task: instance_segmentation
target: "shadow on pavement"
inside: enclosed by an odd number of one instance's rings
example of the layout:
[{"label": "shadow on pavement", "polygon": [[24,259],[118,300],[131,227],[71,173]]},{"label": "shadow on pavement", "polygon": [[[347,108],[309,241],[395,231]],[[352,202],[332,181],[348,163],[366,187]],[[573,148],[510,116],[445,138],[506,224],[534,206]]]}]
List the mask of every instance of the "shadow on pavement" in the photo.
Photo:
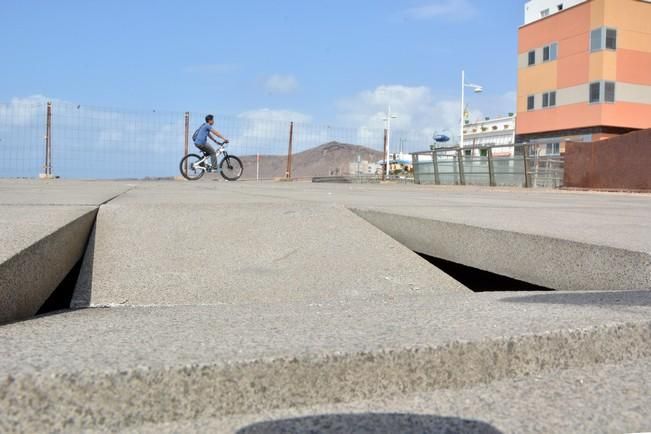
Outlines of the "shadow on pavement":
[{"label": "shadow on pavement", "polygon": [[500,301],[518,303],[536,303],[549,304],[572,305],[592,305],[615,306],[651,306],[651,290],[636,290],[632,291],[606,291],[602,292],[566,293],[561,292],[545,293],[523,296],[516,296],[502,299]]},{"label": "shadow on pavement", "polygon": [[340,433],[374,433],[379,434],[412,433],[432,434],[443,433],[502,434],[499,430],[484,422],[460,418],[413,414],[368,413],[364,414],[342,414],[322,415],[257,423],[238,430],[236,434],[260,434],[317,433],[321,434]]}]

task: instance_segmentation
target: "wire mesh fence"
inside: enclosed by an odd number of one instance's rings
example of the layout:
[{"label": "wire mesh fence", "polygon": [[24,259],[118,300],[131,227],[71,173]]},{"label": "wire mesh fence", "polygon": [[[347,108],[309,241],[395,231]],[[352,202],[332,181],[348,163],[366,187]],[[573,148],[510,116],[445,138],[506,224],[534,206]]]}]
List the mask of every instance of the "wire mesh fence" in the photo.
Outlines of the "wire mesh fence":
[{"label": "wire mesh fence", "polygon": [[554,188],[562,187],[564,175],[564,158],[560,155],[548,155],[546,145],[534,144],[519,144],[508,148],[502,145],[482,147],[477,149],[455,148],[436,149],[435,151],[417,152],[413,154],[415,182],[421,184],[455,185],[504,186]]},{"label": "wire mesh fence", "polygon": [[[15,100],[0,106],[0,177],[34,177],[51,169],[51,174],[62,178],[85,179],[124,179],[167,178],[179,175],[179,162],[185,154],[187,140],[189,153],[201,153],[191,142],[192,132],[202,124],[205,114],[195,112],[144,110],[126,110],[82,105],[54,100],[51,105],[51,116],[48,121],[48,102],[44,100]],[[246,113],[236,116],[216,116],[215,128],[230,140],[229,153],[239,156],[245,164],[243,179],[269,179],[288,176],[288,160],[291,160],[291,177],[296,178],[345,175],[380,174],[385,156],[384,128],[379,118],[377,128],[348,128],[270,119],[264,113]],[[409,131],[393,131],[390,152],[411,152],[429,148],[431,140],[425,133]],[[292,152],[289,156],[290,140]]]}]

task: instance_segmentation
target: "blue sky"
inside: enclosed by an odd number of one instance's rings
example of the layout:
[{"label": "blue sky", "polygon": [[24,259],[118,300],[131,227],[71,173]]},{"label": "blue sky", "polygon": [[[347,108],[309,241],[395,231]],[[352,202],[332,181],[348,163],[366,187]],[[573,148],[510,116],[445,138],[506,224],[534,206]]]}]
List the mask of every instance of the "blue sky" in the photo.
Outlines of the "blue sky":
[{"label": "blue sky", "polygon": [[308,1],[304,0],[173,1],[3,0],[0,13],[2,76],[0,83],[0,102],[37,95],[59,100],[105,107],[136,109],[185,110],[326,123],[345,126],[382,126],[378,114],[389,101],[400,115],[399,126],[408,129],[449,129],[458,119],[457,108],[460,69],[466,68],[469,80],[485,85],[486,93],[468,100],[476,116],[512,112],[515,104],[517,27],[523,22],[522,0],[345,0]]}]

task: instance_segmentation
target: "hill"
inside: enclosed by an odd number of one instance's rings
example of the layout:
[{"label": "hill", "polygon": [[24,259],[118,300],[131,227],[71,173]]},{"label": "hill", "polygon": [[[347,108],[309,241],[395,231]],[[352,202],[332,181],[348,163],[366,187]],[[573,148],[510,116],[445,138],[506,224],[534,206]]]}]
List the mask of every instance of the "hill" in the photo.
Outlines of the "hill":
[{"label": "hill", "polygon": [[[350,175],[350,163],[356,162],[359,156],[360,160],[365,161],[376,162],[384,158],[383,152],[362,146],[335,142],[331,142],[294,154],[293,159],[293,177],[297,178],[318,176],[345,175]],[[287,165],[287,156],[271,155],[260,155],[260,178],[265,179],[284,177]],[[244,178],[249,179],[256,177],[256,155],[251,156],[240,156],[244,164]]]}]

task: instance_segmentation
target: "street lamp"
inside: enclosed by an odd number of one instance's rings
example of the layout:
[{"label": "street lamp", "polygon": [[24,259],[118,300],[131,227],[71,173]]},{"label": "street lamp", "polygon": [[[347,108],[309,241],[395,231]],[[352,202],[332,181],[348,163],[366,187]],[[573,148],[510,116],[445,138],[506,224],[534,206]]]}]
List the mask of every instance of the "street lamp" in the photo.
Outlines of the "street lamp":
[{"label": "street lamp", "polygon": [[462,77],[461,84],[462,82],[461,91],[461,110],[460,133],[460,141],[459,145],[462,149],[464,146],[464,139],[465,117],[465,88],[467,87],[473,89],[474,93],[479,94],[483,92],[483,88],[482,86],[470,83],[466,83],[465,78],[465,71],[462,70]]},{"label": "street lamp", "polygon": [[391,127],[391,119],[398,119],[398,115],[391,113],[391,106],[388,104],[387,109],[386,117],[383,119],[386,121],[387,137],[387,148],[385,164],[386,164],[386,173],[387,179],[390,175],[390,162],[389,164],[390,156],[390,149]]}]

